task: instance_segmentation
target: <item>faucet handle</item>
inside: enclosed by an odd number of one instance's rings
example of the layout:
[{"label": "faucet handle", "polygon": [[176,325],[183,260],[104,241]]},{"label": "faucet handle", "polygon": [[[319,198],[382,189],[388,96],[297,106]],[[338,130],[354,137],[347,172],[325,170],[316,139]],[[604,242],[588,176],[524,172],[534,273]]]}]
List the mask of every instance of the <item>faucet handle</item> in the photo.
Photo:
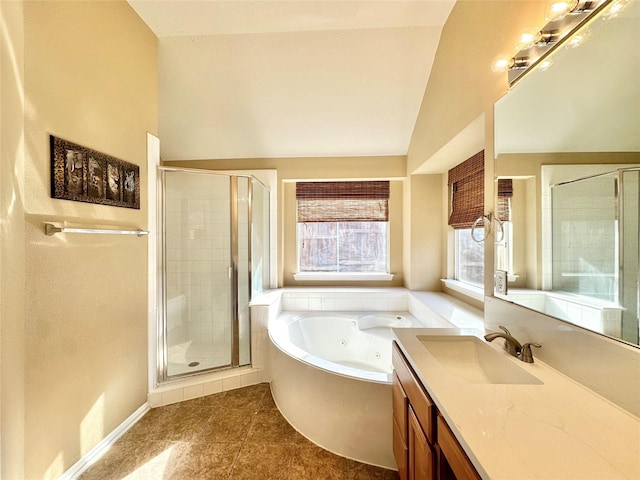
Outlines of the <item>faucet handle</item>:
[{"label": "faucet handle", "polygon": [[520,360],[521,360],[526,363],[534,363],[533,355],[532,352],[531,347],[541,348],[541,345],[536,343],[531,342],[529,343],[525,343],[522,347],[520,355]]},{"label": "faucet handle", "polygon": [[504,326],[500,325],[499,328],[505,332],[506,334],[511,336],[511,334],[508,329]]}]

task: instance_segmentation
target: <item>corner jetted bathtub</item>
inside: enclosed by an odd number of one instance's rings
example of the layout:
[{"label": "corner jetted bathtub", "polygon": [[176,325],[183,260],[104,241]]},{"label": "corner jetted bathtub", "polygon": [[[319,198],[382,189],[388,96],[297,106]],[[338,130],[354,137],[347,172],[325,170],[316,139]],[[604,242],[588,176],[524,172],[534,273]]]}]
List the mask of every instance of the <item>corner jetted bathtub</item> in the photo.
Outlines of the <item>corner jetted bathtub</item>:
[{"label": "corner jetted bathtub", "polygon": [[269,334],[273,347],[270,354],[271,386],[276,405],[290,424],[311,441],[332,452],[361,462],[392,469],[396,468],[392,447],[392,363],[391,356],[392,328],[452,327],[450,323],[440,318],[420,322],[408,312],[350,312],[310,311],[298,312],[284,311],[269,323]]}]

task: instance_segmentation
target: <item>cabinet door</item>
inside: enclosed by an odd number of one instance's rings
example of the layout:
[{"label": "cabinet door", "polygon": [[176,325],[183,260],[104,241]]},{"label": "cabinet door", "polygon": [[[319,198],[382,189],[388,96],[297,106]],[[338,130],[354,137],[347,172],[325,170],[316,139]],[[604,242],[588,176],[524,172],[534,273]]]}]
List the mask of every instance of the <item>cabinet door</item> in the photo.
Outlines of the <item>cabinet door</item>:
[{"label": "cabinet door", "polygon": [[408,407],[408,430],[409,444],[408,448],[409,458],[409,480],[433,480],[435,477],[435,457],[432,448],[429,444],[426,436],[411,406]]},{"label": "cabinet door", "polygon": [[408,401],[407,397],[397,376],[394,371],[393,376],[392,394],[393,402],[393,451],[398,469],[400,480],[408,480],[408,448],[407,450],[408,438],[407,415]]},{"label": "cabinet door", "polygon": [[480,480],[480,477],[441,415],[438,415],[437,420],[438,444],[440,455],[438,462],[439,476],[439,480],[447,480],[454,478],[457,480]]},{"label": "cabinet door", "polygon": [[395,372],[399,381],[403,388],[409,403],[410,403],[431,445],[435,443],[435,414],[436,410],[435,406],[411,368],[396,343],[394,341],[392,352],[392,359]]},{"label": "cabinet door", "polygon": [[406,438],[400,434],[400,429],[395,418],[393,420],[393,451],[397,466],[400,480],[408,480],[408,449],[406,445]]}]

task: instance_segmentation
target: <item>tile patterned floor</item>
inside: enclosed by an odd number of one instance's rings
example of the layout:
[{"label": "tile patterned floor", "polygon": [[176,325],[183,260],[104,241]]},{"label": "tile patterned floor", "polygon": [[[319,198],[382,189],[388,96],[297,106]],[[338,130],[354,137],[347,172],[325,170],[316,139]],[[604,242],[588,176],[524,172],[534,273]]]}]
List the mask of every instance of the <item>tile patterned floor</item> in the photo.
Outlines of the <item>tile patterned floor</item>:
[{"label": "tile patterned floor", "polygon": [[330,453],[309,442],[289,425],[276,408],[267,382],[151,410],[118,441],[102,458],[81,476],[81,480],[162,480],[169,479],[200,480],[269,480],[398,480],[397,472],[365,465]]}]

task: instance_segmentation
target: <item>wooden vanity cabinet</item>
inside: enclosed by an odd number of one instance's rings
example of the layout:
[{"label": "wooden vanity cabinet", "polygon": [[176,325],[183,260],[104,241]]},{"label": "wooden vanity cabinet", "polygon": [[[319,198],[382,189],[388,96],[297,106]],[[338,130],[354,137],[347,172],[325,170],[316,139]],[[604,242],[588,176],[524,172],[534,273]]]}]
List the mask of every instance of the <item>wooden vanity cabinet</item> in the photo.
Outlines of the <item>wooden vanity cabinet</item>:
[{"label": "wooden vanity cabinet", "polygon": [[452,433],[443,417],[439,414],[434,404],[394,340],[393,344],[392,359],[394,368],[392,392],[393,398],[393,449],[398,468],[400,480],[479,480],[480,477]]},{"label": "wooden vanity cabinet", "polygon": [[437,421],[438,443],[437,449],[438,453],[438,480],[460,480],[464,479],[477,480],[481,480],[479,475],[453,434],[446,422],[438,412]]}]

